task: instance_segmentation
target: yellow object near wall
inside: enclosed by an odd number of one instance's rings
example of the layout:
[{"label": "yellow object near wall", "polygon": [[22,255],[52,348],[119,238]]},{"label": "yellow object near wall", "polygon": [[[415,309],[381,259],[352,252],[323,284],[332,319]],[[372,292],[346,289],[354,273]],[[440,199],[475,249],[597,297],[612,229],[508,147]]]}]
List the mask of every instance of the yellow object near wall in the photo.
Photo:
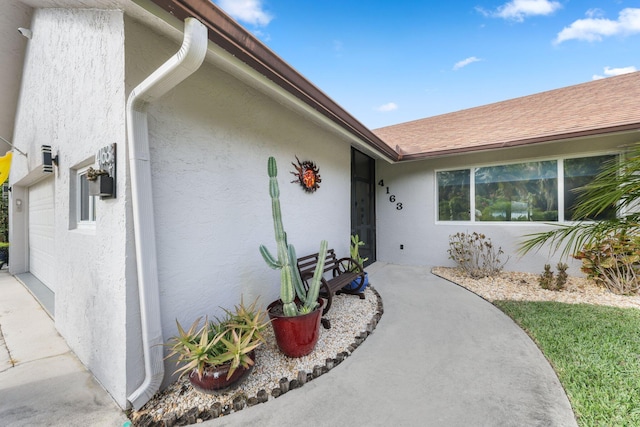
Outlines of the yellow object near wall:
[{"label": "yellow object near wall", "polygon": [[0,185],[1,185],[7,180],[9,176],[12,157],[12,152],[7,152],[4,157],[0,157]]}]

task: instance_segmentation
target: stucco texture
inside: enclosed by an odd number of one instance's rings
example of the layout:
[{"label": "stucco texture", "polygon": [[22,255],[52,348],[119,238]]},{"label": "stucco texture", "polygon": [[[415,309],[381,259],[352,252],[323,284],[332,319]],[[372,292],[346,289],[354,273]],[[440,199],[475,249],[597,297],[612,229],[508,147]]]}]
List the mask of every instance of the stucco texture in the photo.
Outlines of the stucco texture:
[{"label": "stucco texture", "polygon": [[[518,247],[525,235],[549,230],[552,226],[542,222],[501,222],[437,221],[437,184],[435,180],[436,171],[441,170],[541,160],[556,159],[563,156],[576,157],[617,152],[626,144],[635,142],[637,136],[630,133],[604,137],[579,139],[519,148],[515,148],[406,163],[390,164],[381,161],[377,162],[377,182],[384,180],[385,187],[377,186],[377,224],[378,260],[405,265],[455,266],[454,262],[448,258],[449,236],[458,232],[473,233],[484,233],[496,247],[501,247],[505,253],[501,260],[510,259],[505,266],[505,270],[541,273],[545,264],[555,265],[561,260],[559,252],[555,253],[547,247],[523,256],[518,253]],[[563,262],[569,262],[571,274],[580,275],[579,261],[563,258]],[[397,201],[402,203],[402,210],[395,209]],[[396,202],[389,202],[390,195],[394,195]],[[385,193],[388,186],[390,194]]]},{"label": "stucco texture", "polygon": [[[41,164],[40,145],[49,144],[59,156],[58,166],[54,169],[55,205],[55,326],[72,349],[122,407],[126,405],[126,349],[123,339],[126,335],[126,248],[128,231],[125,182],[126,161],[125,152],[124,28],[122,11],[57,9],[36,9],[32,21],[33,38],[29,41],[20,96],[20,107],[16,121],[15,144],[29,156],[15,156],[11,178],[16,194],[26,194],[28,186],[40,178]],[[77,227],[75,214],[76,168],[94,163],[94,157],[98,149],[116,142],[121,149],[117,156],[120,178],[117,199],[96,201],[97,218],[95,226],[84,230]],[[16,265],[28,270],[26,251],[16,253]],[[23,226],[13,236],[27,236],[26,222],[18,219],[12,223]],[[26,215],[27,208],[15,213],[13,218]]]},{"label": "stucco texture", "polygon": [[[275,243],[268,185],[267,158],[274,155],[278,163],[283,221],[290,242],[295,245],[300,256],[318,251],[323,238],[341,254],[348,254],[350,226],[350,147],[348,143],[212,65],[205,63],[197,72],[149,108],[150,147],[163,330],[165,339],[176,333],[175,319],[187,326],[199,316],[223,314],[219,307],[231,308],[243,298],[248,302],[259,296],[263,307],[279,296],[279,272],[269,269],[259,254],[258,246],[264,244],[275,252]],[[177,50],[176,43],[158,37],[137,23],[127,21],[127,84],[130,90]],[[322,182],[317,192],[310,194],[292,182],[296,154],[302,160],[312,160],[319,166]],[[175,367],[167,363],[166,384]]]}]

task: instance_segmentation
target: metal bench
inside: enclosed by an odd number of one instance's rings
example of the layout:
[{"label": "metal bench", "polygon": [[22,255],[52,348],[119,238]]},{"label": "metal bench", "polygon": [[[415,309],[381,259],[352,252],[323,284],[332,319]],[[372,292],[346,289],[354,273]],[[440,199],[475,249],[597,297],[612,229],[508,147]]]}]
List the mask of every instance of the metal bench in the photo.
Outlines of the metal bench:
[{"label": "metal bench", "polygon": [[[323,312],[323,316],[328,312],[332,304],[333,295],[342,293],[356,295],[361,299],[365,298],[364,292],[344,290],[345,286],[356,280],[358,285],[361,285],[365,279],[364,270],[362,266],[353,259],[348,257],[338,259],[333,248],[327,251],[324,269],[324,273],[331,272],[332,276],[328,279],[323,277],[320,290],[320,295],[326,302]],[[302,281],[307,289],[312,278],[318,261],[319,253],[303,256],[297,259],[297,265]],[[327,329],[331,328],[329,320],[322,318],[322,324]]]}]

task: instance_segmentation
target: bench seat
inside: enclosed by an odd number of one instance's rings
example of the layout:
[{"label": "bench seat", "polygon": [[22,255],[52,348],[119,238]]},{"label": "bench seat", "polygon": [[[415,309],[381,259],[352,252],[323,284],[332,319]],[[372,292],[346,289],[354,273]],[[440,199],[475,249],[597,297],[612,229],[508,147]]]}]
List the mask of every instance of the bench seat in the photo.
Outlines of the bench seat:
[{"label": "bench seat", "polygon": [[[364,291],[351,291],[342,289],[356,279],[359,286],[365,279],[363,266],[350,257],[337,259],[334,249],[328,249],[326,257],[323,273],[331,273],[331,277],[321,279],[320,295],[326,302],[323,312],[323,316],[330,310],[332,303],[333,296],[341,293],[357,295],[362,299],[365,299]],[[297,265],[300,275],[305,287],[308,289],[310,282],[313,277],[320,253],[315,253],[297,259]],[[330,322],[326,319],[321,320],[326,329],[330,328]]]}]

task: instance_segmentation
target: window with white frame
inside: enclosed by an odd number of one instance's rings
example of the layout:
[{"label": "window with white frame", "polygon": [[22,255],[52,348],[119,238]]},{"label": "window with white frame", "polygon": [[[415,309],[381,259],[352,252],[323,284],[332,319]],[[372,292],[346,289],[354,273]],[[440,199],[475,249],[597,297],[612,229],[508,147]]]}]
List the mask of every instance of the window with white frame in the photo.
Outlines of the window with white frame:
[{"label": "window with white frame", "polygon": [[565,221],[574,221],[582,219],[597,220],[611,219],[615,218],[615,210],[611,207],[605,210],[593,218],[576,218],[574,214],[576,200],[579,195],[575,190],[576,189],[590,183],[601,170],[604,165],[614,159],[616,155],[607,155],[603,156],[599,156],[583,158],[564,159],[564,217]]},{"label": "window with white frame", "polygon": [[89,167],[77,170],[76,197],[76,217],[78,225],[91,225],[95,224],[96,216],[96,206],[95,202],[96,196],[91,196],[89,193],[89,182],[87,178],[88,168]]},{"label": "window with white frame", "polygon": [[[617,156],[614,155],[597,156],[526,162],[501,165],[481,166],[465,169],[442,171],[436,171],[437,183],[438,221],[506,222],[563,221],[575,221],[574,213],[577,194],[576,189],[590,182],[600,171],[603,164]],[[611,218],[615,211],[611,209],[604,212],[595,219]]]}]

